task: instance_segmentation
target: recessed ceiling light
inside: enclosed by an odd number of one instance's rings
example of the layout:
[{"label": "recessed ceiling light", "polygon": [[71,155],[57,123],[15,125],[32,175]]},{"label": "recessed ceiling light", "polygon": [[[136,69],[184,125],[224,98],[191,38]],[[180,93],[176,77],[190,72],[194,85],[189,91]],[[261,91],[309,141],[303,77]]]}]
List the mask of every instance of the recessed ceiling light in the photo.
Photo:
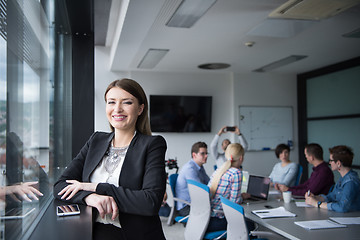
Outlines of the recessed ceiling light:
[{"label": "recessed ceiling light", "polygon": [[225,69],[231,66],[229,65],[231,64],[221,63],[205,63],[207,64],[202,64],[197,67],[201,69],[212,70]]},{"label": "recessed ceiling light", "polygon": [[167,26],[172,27],[189,28],[193,26],[208,10],[216,1],[217,0],[184,0],[180,5],[168,22],[166,24]]},{"label": "recessed ceiling light", "polygon": [[142,59],[137,67],[139,68],[146,69],[151,69],[155,67],[160,61],[169,51],[169,49],[149,49]]},{"label": "recessed ceiling light", "polygon": [[303,59],[307,57],[308,56],[300,55],[291,55],[291,56],[284,58],[266,65],[260,68],[253,70],[255,72],[265,72],[281,67],[289,64]]}]

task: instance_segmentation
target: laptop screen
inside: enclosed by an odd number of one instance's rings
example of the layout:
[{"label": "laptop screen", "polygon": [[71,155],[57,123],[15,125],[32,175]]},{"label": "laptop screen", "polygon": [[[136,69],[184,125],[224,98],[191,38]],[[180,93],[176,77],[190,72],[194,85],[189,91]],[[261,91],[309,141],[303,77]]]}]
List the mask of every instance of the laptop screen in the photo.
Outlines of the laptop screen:
[{"label": "laptop screen", "polygon": [[261,176],[250,175],[249,177],[248,184],[247,193],[251,194],[252,197],[256,197],[262,199],[267,200],[268,196],[269,189],[270,185],[270,178]]}]

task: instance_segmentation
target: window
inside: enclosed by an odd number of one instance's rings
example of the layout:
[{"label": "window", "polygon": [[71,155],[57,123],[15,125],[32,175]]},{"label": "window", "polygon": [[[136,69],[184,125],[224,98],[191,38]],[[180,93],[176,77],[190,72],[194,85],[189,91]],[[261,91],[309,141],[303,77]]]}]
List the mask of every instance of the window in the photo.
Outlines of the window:
[{"label": "window", "polygon": [[[299,142],[313,143],[312,142],[318,143],[323,147],[324,153],[324,159],[329,159],[329,148],[338,145],[347,145],[353,149],[355,156],[353,162],[353,169],[360,169],[360,162],[359,158],[360,154],[360,104],[360,96],[358,92],[360,88],[360,81],[358,80],[360,72],[360,58],[356,58],[351,60],[308,73],[299,75],[298,81],[299,93],[299,138]],[[336,179],[340,176],[335,172]],[[311,171],[312,167],[310,165],[308,171]],[[306,161],[300,154],[300,159],[302,158]]]},{"label": "window", "polygon": [[[26,236],[36,224],[52,196],[52,188],[54,181],[58,178],[66,164],[65,159],[69,161],[71,156],[71,36],[66,34],[68,27],[65,20],[57,18],[56,16],[67,16],[63,13],[64,9],[54,0],[0,0],[0,146],[0,208],[1,220],[0,224],[1,238],[10,239],[16,239]],[[13,210],[19,210],[20,214],[25,214],[29,211],[28,215],[15,219],[7,220]],[[43,195],[37,194],[36,190],[40,191]],[[37,200],[33,194],[37,195]]]}]

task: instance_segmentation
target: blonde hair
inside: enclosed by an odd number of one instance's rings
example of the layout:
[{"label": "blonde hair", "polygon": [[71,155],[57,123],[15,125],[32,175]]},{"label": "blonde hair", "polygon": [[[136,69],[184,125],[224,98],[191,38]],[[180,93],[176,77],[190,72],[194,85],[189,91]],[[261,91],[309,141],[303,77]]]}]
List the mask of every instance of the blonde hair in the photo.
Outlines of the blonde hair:
[{"label": "blonde hair", "polygon": [[239,160],[240,162],[240,158],[244,156],[244,149],[241,144],[237,143],[233,143],[228,145],[225,152],[225,156],[227,160],[228,161],[224,162],[220,168],[216,170],[212,179],[210,189],[210,195],[212,198],[215,194],[218,187],[219,182],[224,173],[230,168],[234,166]]}]

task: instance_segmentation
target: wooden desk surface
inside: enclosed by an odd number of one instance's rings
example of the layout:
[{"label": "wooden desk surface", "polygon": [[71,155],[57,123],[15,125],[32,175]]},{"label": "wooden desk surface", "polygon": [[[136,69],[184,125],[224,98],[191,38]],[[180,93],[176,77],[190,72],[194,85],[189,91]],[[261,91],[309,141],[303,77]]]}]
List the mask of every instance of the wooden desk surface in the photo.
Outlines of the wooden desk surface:
[{"label": "wooden desk surface", "polygon": [[[293,223],[296,221],[319,220],[329,219],[329,217],[360,217],[360,212],[340,213],[324,209],[304,207],[297,207],[294,201],[286,204],[281,200],[274,200],[259,203],[243,204],[245,213],[245,217],[277,233],[289,239],[331,239],[360,239],[360,225],[349,225],[345,228],[311,230],[305,229]],[[284,218],[278,218],[262,219],[250,212],[254,210],[266,209],[265,204],[275,208],[280,206],[284,206],[289,211],[296,214],[296,217]]]}]

